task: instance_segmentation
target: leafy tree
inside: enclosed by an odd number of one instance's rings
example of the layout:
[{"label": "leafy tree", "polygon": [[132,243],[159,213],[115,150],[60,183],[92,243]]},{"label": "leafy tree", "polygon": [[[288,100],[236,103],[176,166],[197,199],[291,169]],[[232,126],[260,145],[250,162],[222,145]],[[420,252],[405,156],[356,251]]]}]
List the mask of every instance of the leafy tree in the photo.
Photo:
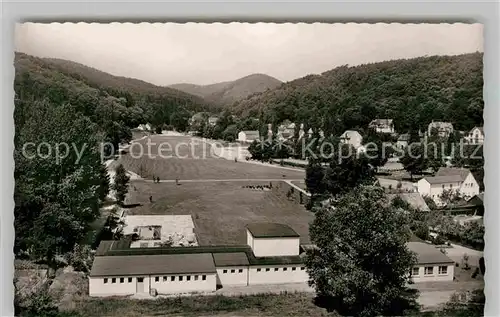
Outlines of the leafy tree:
[{"label": "leafy tree", "polygon": [[420,174],[427,169],[428,165],[428,160],[426,156],[424,144],[415,144],[412,146],[408,146],[405,150],[404,155],[400,158],[400,162],[403,166],[405,170],[409,173],[412,180],[415,174]]},{"label": "leafy tree", "polygon": [[114,180],[113,189],[116,193],[116,198],[117,202],[119,205],[123,205],[126,196],[128,192],[128,185],[130,178],[122,164],[118,165],[115,171],[115,175]]},{"label": "leafy tree", "polygon": [[341,314],[353,316],[402,315],[405,310],[415,306],[415,296],[410,293],[406,286],[410,270],[415,263],[417,257],[405,246],[410,237],[409,219],[401,212],[388,204],[382,188],[374,186],[361,186],[341,197],[334,205],[321,207],[316,211],[315,218],[310,227],[311,240],[317,247],[307,252],[306,264],[310,279],[309,284],[315,287],[318,297],[327,304],[328,309],[337,311]]}]

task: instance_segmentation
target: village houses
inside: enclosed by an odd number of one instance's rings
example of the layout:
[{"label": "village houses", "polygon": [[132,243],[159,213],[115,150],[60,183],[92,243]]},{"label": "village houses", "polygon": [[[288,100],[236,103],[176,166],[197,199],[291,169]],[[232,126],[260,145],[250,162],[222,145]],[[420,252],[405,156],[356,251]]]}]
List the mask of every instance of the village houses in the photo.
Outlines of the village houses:
[{"label": "village houses", "polygon": [[464,143],[476,145],[483,144],[484,142],[484,132],[483,127],[475,127],[467,133],[464,137]]},{"label": "village houses", "polygon": [[378,133],[384,133],[393,134],[394,130],[393,119],[373,119],[369,124],[369,128],[373,129]]},{"label": "village houses", "polygon": [[358,131],[350,130],[346,130],[340,137],[340,142],[345,144],[349,144],[351,145],[356,149],[360,148],[362,145],[363,138],[359,132]]},{"label": "village houses", "polygon": [[240,131],[238,134],[238,138],[237,141],[241,142],[242,143],[251,143],[255,141],[256,140],[260,140],[260,136],[259,131],[255,130],[248,130],[244,131]]},{"label": "village houses", "polygon": [[427,135],[428,137],[433,135],[435,132],[437,136],[443,138],[448,138],[454,131],[454,129],[452,123],[448,122],[432,121],[428,126]]},{"label": "village houses", "polygon": [[417,185],[419,193],[423,196],[427,196],[433,199],[437,205],[444,205],[445,203],[441,197],[445,191],[451,191],[452,193],[456,193],[461,197],[465,199],[469,199],[474,196],[479,194],[480,189],[477,181],[469,169],[463,168],[457,168],[441,167],[435,175],[434,177],[425,177],[418,181]]}]

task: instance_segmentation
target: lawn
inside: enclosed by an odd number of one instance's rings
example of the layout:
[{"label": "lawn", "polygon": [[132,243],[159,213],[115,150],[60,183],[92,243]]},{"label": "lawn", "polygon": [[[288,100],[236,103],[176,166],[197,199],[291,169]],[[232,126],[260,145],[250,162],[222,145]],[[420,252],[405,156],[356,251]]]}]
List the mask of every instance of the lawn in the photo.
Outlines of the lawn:
[{"label": "lawn", "polygon": [[[306,211],[304,207],[282,196],[277,196],[271,191],[253,190],[242,186],[251,185],[268,185],[268,182],[190,182],[182,183],[181,179],[181,184],[169,183],[156,183],[132,180],[127,203],[135,206],[128,209],[126,214],[133,215],[192,215],[199,244],[203,245],[226,244],[246,244],[245,224],[256,222],[275,222],[287,224],[300,234],[302,243],[309,243],[308,232],[308,226],[313,217],[312,213]],[[148,201],[151,195],[154,202]]]},{"label": "lawn", "polygon": [[154,135],[150,137],[133,143],[126,154],[120,156],[119,161],[127,169],[146,178],[159,177],[163,180],[186,179],[291,179],[303,180],[305,176],[305,172],[298,170],[293,170],[276,167],[264,166],[242,162],[236,162],[217,157],[210,149],[211,146],[187,137],[178,137]]}]

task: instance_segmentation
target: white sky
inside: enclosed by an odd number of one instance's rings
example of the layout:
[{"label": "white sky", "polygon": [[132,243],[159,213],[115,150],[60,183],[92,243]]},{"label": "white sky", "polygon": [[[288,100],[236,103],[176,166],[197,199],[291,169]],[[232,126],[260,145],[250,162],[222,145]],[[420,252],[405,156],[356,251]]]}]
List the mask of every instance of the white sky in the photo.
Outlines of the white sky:
[{"label": "white sky", "polygon": [[221,24],[192,23],[182,24],[142,23],[138,24],[124,23],[99,24],[95,23],[54,23],[50,24],[26,23],[17,25],[15,40],[16,51],[42,57],[52,57],[75,61],[115,75],[137,78],[159,85],[168,85],[178,83],[208,84],[235,79],[254,73],[263,73],[287,81],[315,73],[320,73],[345,64],[354,65],[371,62],[428,55],[452,55],[479,51],[483,52],[483,26],[479,24],[327,24],[320,23],[310,24],[239,23]]}]

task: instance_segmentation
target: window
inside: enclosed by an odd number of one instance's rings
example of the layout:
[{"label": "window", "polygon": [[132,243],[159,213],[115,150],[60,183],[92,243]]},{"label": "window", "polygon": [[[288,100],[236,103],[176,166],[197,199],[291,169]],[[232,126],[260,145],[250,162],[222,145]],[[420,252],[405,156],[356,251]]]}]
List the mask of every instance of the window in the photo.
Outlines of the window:
[{"label": "window", "polygon": [[113,284],[116,283],[116,278],[112,278],[112,282]]},{"label": "window", "polygon": [[287,268],[285,267],[284,266],[283,271],[287,271]]},{"label": "window", "polygon": [[225,269],[226,270],[223,270],[224,275],[225,274],[229,271]]},{"label": "window", "polygon": [[432,275],[433,273],[433,267],[431,266],[429,267],[425,267],[424,275]]},{"label": "window", "polygon": [[104,284],[107,284],[108,282],[108,278],[104,278]]},{"label": "window", "polygon": [[183,281],[183,276],[179,276],[178,279],[179,277],[179,281]]},{"label": "window", "polygon": [[163,276],[163,281],[166,282],[168,281],[168,277],[167,276]]},{"label": "window", "polygon": [[304,270],[305,270],[305,267],[302,267],[299,269]]},{"label": "window", "polygon": [[191,280],[191,276],[186,276],[186,280],[189,281]]},{"label": "window", "polygon": [[295,271],[296,269],[296,267],[292,267],[292,271]]},{"label": "window", "polygon": [[274,271],[278,271],[280,269],[278,268],[274,268]]},{"label": "window", "polygon": [[206,280],[206,275],[202,275],[202,280]]},{"label": "window", "polygon": [[130,276],[128,279],[128,283],[132,283],[132,279],[133,280]]},{"label": "window", "polygon": [[199,280],[198,279],[198,275],[195,275],[194,278],[195,281]]},{"label": "window", "polygon": [[155,278],[155,282],[159,282],[159,278],[157,275]]},{"label": "window", "polygon": [[144,280],[144,278],[142,277],[138,277],[137,280],[137,282],[142,283]]},{"label": "window", "polygon": [[239,273],[243,273],[243,269],[239,269],[238,271]]},{"label": "window", "polygon": [[270,271],[270,268],[266,268],[266,272]]},{"label": "window", "polygon": [[438,274],[439,273],[441,275],[446,275],[447,273],[447,266],[439,266]]},{"label": "window", "polygon": [[257,268],[257,272],[261,272],[261,268]]},{"label": "window", "polygon": [[414,276],[418,276],[419,274],[419,267],[414,267],[413,266],[411,275]]},{"label": "window", "polygon": [[443,190],[445,187],[445,185],[443,183],[442,186]]},{"label": "window", "polygon": [[235,269],[231,269],[231,273],[235,273]]},{"label": "window", "polygon": [[175,276],[171,276],[171,281],[175,281]]},{"label": "window", "polygon": [[120,278],[120,283],[124,283],[124,278]]}]

